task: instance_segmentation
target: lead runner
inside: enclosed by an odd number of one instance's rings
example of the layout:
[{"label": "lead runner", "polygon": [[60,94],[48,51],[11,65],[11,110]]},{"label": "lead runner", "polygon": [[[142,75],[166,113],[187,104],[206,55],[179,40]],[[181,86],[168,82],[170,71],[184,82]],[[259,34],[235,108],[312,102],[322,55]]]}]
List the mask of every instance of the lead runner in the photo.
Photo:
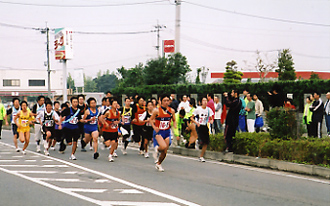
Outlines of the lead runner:
[{"label": "lead runner", "polygon": [[156,140],[158,145],[158,150],[160,153],[160,155],[156,163],[155,167],[158,171],[163,172],[164,172],[164,170],[161,165],[165,158],[169,147],[171,142],[171,129],[170,131],[171,120],[172,120],[174,124],[173,124],[176,129],[175,118],[175,114],[174,110],[169,107],[169,103],[170,99],[169,95],[163,94],[160,98],[161,104],[159,108],[154,109],[154,110],[151,117],[150,118],[150,123],[151,123],[154,130],[153,137],[154,135],[154,140]]}]

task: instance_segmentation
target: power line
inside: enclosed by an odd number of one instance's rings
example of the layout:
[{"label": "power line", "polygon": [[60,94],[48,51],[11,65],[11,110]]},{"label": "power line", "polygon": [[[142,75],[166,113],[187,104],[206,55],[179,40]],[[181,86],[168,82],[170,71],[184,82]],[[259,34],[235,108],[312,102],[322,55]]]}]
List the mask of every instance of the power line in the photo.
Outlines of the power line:
[{"label": "power line", "polygon": [[123,35],[128,34],[126,35],[135,34],[141,34],[155,32],[151,30],[149,31],[137,31],[121,32],[98,32],[94,31],[96,32],[90,31],[91,32],[85,31],[73,31],[73,33],[81,34],[98,35]]},{"label": "power line", "polygon": [[41,30],[41,28],[31,27],[25,26],[15,25],[11,24],[3,23],[0,22],[0,26],[8,27],[13,28],[23,29],[30,30],[39,30],[37,31]]},{"label": "power line", "polygon": [[289,23],[305,25],[314,26],[326,27],[330,27],[330,25],[329,24],[325,24],[309,22],[298,21],[292,20],[284,19],[269,17],[261,16],[257,15],[249,14],[238,12],[222,9],[208,6],[194,3],[186,1],[183,1],[183,2],[188,4],[205,8],[222,12],[233,14],[250,17],[262,19],[275,21]]},{"label": "power line", "polygon": [[19,5],[26,6],[30,6],[49,7],[58,7],[77,8],[83,8],[96,7],[100,7],[125,6],[141,5],[159,3],[164,2],[168,2],[168,0],[157,0],[155,1],[149,1],[130,3],[126,3],[110,4],[106,4],[88,5],[68,5],[50,4],[40,4],[32,3],[14,2],[4,1],[0,1],[0,3],[6,4]]}]

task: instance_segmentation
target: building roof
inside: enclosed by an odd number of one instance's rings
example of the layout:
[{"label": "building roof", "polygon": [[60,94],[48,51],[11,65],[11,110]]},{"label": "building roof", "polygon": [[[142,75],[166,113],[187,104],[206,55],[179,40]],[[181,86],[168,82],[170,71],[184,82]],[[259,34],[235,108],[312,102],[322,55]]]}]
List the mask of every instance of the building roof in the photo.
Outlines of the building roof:
[{"label": "building roof", "polygon": [[[296,71],[297,80],[298,79],[309,79],[313,71]],[[246,79],[251,78],[251,79],[255,78],[259,79],[260,77],[260,76],[259,72],[243,72],[243,77],[241,78]],[[319,75],[320,79],[330,79],[330,72],[313,72]],[[216,78],[224,78],[224,72],[211,72],[211,78],[215,79]],[[270,72],[263,78],[269,78],[267,79],[274,78],[278,78],[278,73],[276,72]]]}]

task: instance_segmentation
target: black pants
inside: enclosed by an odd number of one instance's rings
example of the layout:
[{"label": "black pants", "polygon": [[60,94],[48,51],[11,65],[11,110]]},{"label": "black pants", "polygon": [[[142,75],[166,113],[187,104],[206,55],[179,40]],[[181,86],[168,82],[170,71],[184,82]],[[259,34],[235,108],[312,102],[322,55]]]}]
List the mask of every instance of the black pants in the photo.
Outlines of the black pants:
[{"label": "black pants", "polygon": [[233,137],[235,136],[237,127],[238,127],[238,123],[236,124],[226,124],[226,125],[224,133],[225,138],[228,151],[231,152],[233,151]]},{"label": "black pants", "polygon": [[322,121],[320,122],[313,121],[313,123],[312,121],[310,125],[311,129],[311,136],[313,137],[322,138]]},{"label": "black pants", "polygon": [[134,125],[133,123],[133,138],[134,142],[140,142],[142,140],[140,147],[141,152],[142,151],[144,150],[143,137],[143,126]]},{"label": "black pants", "polygon": [[2,128],[3,120],[0,120],[0,137],[1,139]]},{"label": "black pants", "polygon": [[128,134],[124,135],[123,136],[124,148],[126,149],[128,145],[128,143],[129,143],[127,139],[130,137],[131,129],[131,125],[122,125],[121,127],[125,129],[126,131],[127,129]]}]

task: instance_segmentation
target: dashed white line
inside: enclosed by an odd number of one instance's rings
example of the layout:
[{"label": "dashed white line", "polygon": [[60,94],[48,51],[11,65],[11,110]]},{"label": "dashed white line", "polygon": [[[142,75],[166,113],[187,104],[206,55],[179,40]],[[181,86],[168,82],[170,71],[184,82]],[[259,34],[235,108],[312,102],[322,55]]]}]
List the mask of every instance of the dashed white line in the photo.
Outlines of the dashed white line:
[{"label": "dashed white line", "polygon": [[0,160],[0,162],[16,162],[20,160],[18,160]]},{"label": "dashed white line", "polygon": [[15,170],[17,171],[12,170],[10,171],[18,173],[31,174],[55,174],[59,172],[56,171],[31,171],[25,170],[27,171]]},{"label": "dashed white line", "polygon": [[61,188],[66,191],[76,192],[91,193],[103,193],[108,190],[106,189],[93,189],[77,188]]},{"label": "dashed white line", "polygon": [[72,179],[56,178],[33,178],[36,179],[39,181],[48,181],[63,182],[83,182],[82,180],[78,179]]},{"label": "dashed white line", "polygon": [[121,194],[142,194],[144,193],[140,191],[135,189],[114,189],[115,192],[119,192]]},{"label": "dashed white line", "polygon": [[105,201],[100,203],[102,204],[100,205],[105,206],[113,205],[124,206],[179,206],[178,204],[172,203],[155,202],[137,202],[121,201]]}]

